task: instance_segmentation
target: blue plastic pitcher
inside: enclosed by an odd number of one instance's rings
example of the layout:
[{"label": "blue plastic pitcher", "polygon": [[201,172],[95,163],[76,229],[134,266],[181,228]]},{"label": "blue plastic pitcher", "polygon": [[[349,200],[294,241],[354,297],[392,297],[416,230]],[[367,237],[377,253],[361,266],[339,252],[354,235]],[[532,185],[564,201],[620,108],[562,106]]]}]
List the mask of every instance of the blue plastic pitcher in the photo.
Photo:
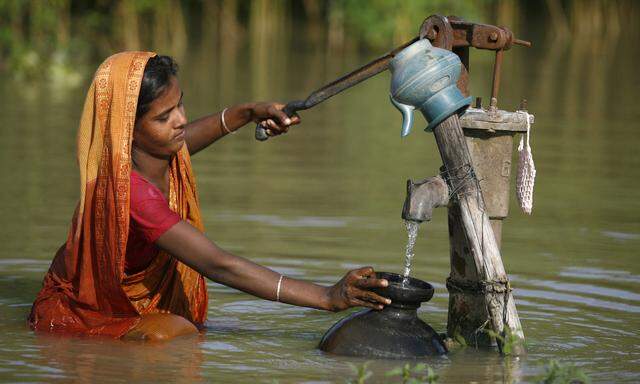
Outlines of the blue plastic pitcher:
[{"label": "blue plastic pitcher", "polygon": [[403,122],[401,136],[405,138],[410,132],[413,121],[413,110],[417,108],[421,111],[429,124],[425,130],[430,131],[448,117],[455,113],[461,115],[471,103],[472,97],[464,97],[456,85],[462,65],[458,56],[447,50],[433,47],[427,39],[421,39],[403,50],[390,62],[390,70],[392,74],[390,101],[403,113]]}]

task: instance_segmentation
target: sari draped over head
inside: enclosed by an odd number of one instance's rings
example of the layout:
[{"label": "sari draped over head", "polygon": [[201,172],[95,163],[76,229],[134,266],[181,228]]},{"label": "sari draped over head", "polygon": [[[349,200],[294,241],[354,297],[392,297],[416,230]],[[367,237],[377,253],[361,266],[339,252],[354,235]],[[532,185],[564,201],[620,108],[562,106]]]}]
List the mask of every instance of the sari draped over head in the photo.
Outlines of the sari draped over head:
[{"label": "sari draped over head", "polygon": [[[123,52],[109,57],[98,68],[86,98],[77,139],[81,194],[65,244],[57,252],[34,303],[29,318],[29,324],[34,330],[74,334],[121,337],[137,324],[142,315],[163,310],[182,316],[196,324],[202,324],[206,319],[208,301],[204,277],[166,253],[161,251],[146,269],[133,275],[126,275],[124,269],[130,218],[130,193],[131,147],[139,92],[146,62],[156,53],[146,52]],[[170,178],[169,207],[197,229],[203,230],[195,182],[188,151],[186,145],[170,160]]]}]

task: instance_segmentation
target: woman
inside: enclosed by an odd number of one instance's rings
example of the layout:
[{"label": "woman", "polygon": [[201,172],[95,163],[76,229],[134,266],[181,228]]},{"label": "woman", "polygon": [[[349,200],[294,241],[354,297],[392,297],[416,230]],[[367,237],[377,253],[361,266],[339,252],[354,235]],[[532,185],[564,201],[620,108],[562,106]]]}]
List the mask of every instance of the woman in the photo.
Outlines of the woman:
[{"label": "woman", "polygon": [[98,68],[86,99],[78,133],[78,158],[81,180],[81,197],[74,216],[66,244],[58,250],[34,304],[29,319],[32,328],[40,331],[134,339],[161,340],[196,332],[206,319],[208,301],[204,277],[265,299],[333,311],[359,306],[381,309],[389,300],[371,292],[370,288],[387,286],[387,280],[376,279],[372,268],[368,267],[348,272],[335,286],[327,287],[283,276],[267,268],[220,249],[204,235],[190,156],[224,136],[253,121],[265,124],[271,136],[286,132],[290,125],[300,123],[297,116],[290,118],[283,113],[281,104],[259,103],[237,105],[190,123],[186,121],[176,65],[171,58],[148,52],[123,52],[110,57]]}]

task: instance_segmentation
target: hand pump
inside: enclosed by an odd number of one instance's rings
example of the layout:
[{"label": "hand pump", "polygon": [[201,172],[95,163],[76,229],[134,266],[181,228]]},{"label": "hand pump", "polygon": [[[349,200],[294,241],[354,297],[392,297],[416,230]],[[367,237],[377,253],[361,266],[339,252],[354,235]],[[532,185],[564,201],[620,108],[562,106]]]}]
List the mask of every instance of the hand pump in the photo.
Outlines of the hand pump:
[{"label": "hand pump", "polygon": [[[496,61],[494,65],[491,100],[488,110],[483,110],[478,99],[477,108],[469,109],[462,117],[463,124],[470,129],[464,132],[456,113],[432,129],[443,161],[443,176],[449,187],[444,196],[437,195],[442,192],[440,175],[418,184],[408,183],[408,193],[403,212],[403,219],[429,220],[431,207],[442,206],[444,200],[449,200],[449,226],[451,249],[451,276],[446,280],[449,292],[448,333],[450,337],[463,337],[470,346],[493,345],[494,335],[501,335],[495,340],[502,351],[504,341],[514,336],[521,341],[524,336],[500,253],[500,235],[502,222],[508,211],[508,194],[512,147],[512,136],[526,126],[530,116],[525,113],[512,113],[496,109],[503,52],[514,44],[530,46],[529,42],[516,39],[507,28],[466,22],[457,18],[435,15],[426,19],[420,30],[420,37],[426,37],[436,46],[455,52],[463,64],[456,82],[463,96],[468,94],[469,47],[496,51]],[[522,343],[511,343],[515,354],[522,352]],[[483,188],[478,178],[478,168],[483,178]]]},{"label": "hand pump", "polygon": [[[446,283],[450,293],[448,328],[448,335],[452,337],[460,335],[471,345],[492,345],[494,337],[487,330],[502,336],[495,339],[501,351],[505,339],[511,334],[522,340],[524,337],[499,249],[501,222],[507,211],[496,217],[490,215],[477,175],[472,154],[460,122],[460,117],[472,127],[491,132],[502,130],[511,136],[501,145],[510,147],[504,153],[511,157],[511,137],[516,132],[521,132],[522,115],[496,110],[503,53],[514,44],[530,47],[529,42],[516,39],[508,28],[466,22],[453,16],[448,18],[433,14],[422,23],[419,36],[381,57],[313,92],[307,99],[288,103],[283,110],[289,116],[313,106],[391,67],[393,75],[391,101],[403,114],[402,136],[408,135],[411,128],[413,109],[419,109],[430,123],[426,131],[433,131],[443,163],[443,178],[439,176],[426,180],[423,187],[433,189],[424,194],[432,205],[423,211],[424,215],[412,215],[417,211],[411,204],[423,204],[425,200],[417,196],[421,188],[409,180],[407,197],[402,218],[418,221],[429,220],[431,208],[449,203],[449,226],[452,239],[451,254],[452,272]],[[476,108],[465,111],[471,102],[468,90],[469,47],[496,51],[489,110],[482,110],[478,97]],[[259,123],[256,129],[256,139],[262,141],[268,139],[267,130]],[[496,194],[502,200],[509,196],[506,190]],[[522,352],[520,343],[514,346],[516,354]],[[506,183],[508,188],[509,173],[506,169]],[[510,159],[503,164],[510,168]],[[495,205],[491,194],[491,206]]]}]

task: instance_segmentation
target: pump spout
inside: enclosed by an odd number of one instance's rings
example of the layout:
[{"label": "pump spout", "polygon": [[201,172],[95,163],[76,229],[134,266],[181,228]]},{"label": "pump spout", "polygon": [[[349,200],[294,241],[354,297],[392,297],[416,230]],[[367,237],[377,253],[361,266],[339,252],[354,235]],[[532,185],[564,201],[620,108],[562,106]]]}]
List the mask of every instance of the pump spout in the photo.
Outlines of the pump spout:
[{"label": "pump spout", "polygon": [[417,222],[430,221],[433,213],[433,209],[437,207],[447,206],[449,202],[449,189],[447,184],[443,178],[439,176],[430,177],[415,183],[411,180],[407,180],[407,193],[402,212],[402,219]]}]

